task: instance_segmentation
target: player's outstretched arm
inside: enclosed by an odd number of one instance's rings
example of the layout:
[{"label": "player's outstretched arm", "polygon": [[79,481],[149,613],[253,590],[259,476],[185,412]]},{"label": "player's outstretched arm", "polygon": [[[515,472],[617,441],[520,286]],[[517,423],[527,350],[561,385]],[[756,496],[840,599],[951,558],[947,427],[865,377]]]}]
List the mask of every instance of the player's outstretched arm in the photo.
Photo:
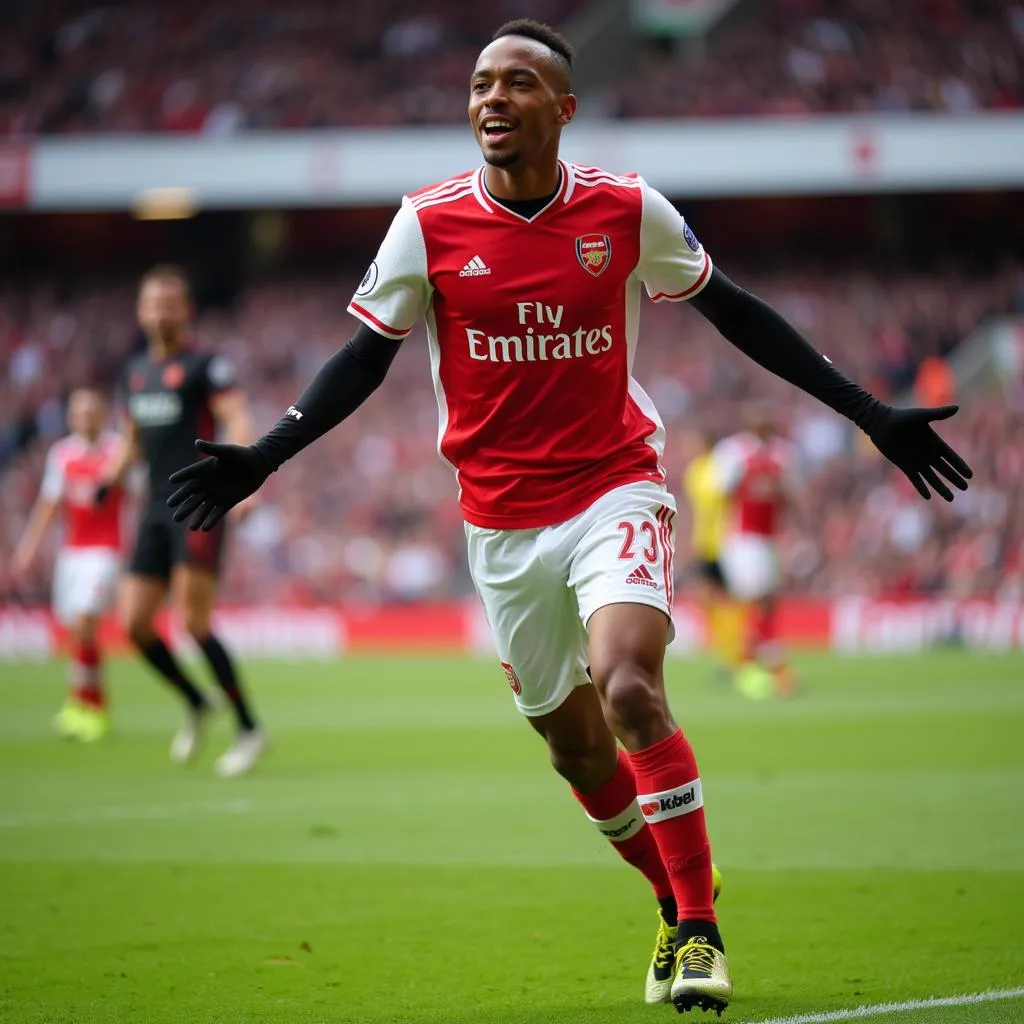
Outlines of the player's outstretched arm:
[{"label": "player's outstretched arm", "polygon": [[40,544],[56,515],[59,505],[64,498],[66,483],[65,469],[58,453],[60,445],[56,445],[48,452],[40,489],[21,537],[15,549],[11,562],[12,573],[16,581],[23,582],[31,569]]},{"label": "player's outstretched arm", "polygon": [[177,522],[188,520],[189,529],[209,531],[234,506],[257,491],[269,475],[290,458],[337,425],[360,406],[381,385],[401,343],[383,337],[366,326],[360,326],[353,338],[324,364],[299,398],[271,430],[250,445],[219,444],[200,439],[196,440],[196,448],[207,457],[172,474],[170,482],[181,485],[167,500]]},{"label": "player's outstretched arm", "polygon": [[238,445],[248,445],[252,441],[254,430],[248,401],[244,393],[240,389],[233,387],[227,391],[216,395],[211,399],[210,406],[214,419],[231,443]]},{"label": "player's outstretched arm", "polygon": [[97,487],[94,498],[95,504],[100,505],[104,503],[113,489],[125,485],[131,467],[139,460],[141,453],[138,426],[133,420],[126,418],[122,434],[121,443],[117,456],[104,479]]},{"label": "player's outstretched arm", "polygon": [[58,503],[41,495],[34,505],[21,538],[14,552],[11,563],[12,573],[16,579],[22,580],[32,568],[40,544],[55,516],[58,508]]},{"label": "player's outstretched arm", "polygon": [[947,483],[963,491],[972,475],[970,467],[933,429],[931,423],[954,416],[958,407],[896,409],[884,403],[844,375],[771,306],[736,285],[716,268],[702,291],[690,303],[715,326],[726,339],[767,370],[798,387],[854,422],[866,433],[881,453],[903,472],[925,500],[934,492],[950,502],[954,495]]},{"label": "player's outstretched arm", "polygon": [[[210,399],[210,408],[216,423],[229,443],[238,446],[247,446],[252,443],[255,433],[248,400],[244,392],[236,386],[232,385],[213,394]],[[233,507],[232,514],[238,522],[252,512],[256,506],[258,499],[255,494]]]}]

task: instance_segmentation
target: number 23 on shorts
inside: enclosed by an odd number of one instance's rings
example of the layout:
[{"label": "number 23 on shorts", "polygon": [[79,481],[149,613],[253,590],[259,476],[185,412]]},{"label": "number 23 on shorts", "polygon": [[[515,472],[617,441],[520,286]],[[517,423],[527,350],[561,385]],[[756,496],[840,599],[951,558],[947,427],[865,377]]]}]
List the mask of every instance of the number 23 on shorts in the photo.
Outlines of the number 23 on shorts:
[{"label": "number 23 on shorts", "polygon": [[659,535],[660,528],[648,520],[643,520],[636,524],[629,520],[623,520],[618,524],[618,528],[624,534],[621,548],[619,554],[619,558],[625,560],[634,560],[637,556],[634,549],[639,537],[640,543],[644,544],[640,553],[647,562],[654,564],[658,562],[660,556]]},{"label": "number 23 on shorts", "polygon": [[641,559],[651,565],[662,565],[666,596],[670,606],[673,598],[673,538],[672,534],[675,511],[666,506],[660,506],[655,519],[643,518],[622,519],[617,527],[621,535],[621,544],[618,556],[622,561],[637,561]]}]

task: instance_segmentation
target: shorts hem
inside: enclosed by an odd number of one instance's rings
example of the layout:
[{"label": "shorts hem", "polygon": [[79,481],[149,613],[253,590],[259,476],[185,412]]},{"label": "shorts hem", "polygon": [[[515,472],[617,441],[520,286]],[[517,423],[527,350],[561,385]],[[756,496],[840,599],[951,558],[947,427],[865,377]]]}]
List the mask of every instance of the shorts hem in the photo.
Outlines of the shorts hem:
[{"label": "shorts hem", "polygon": [[173,562],[171,568],[172,574],[174,569],[182,567],[198,570],[206,572],[215,577],[219,577],[222,571],[219,565],[213,566],[201,560],[191,559],[186,558]]},{"label": "shorts hem", "polygon": [[52,608],[53,619],[64,628],[72,627],[76,620],[84,616],[102,618],[112,609],[112,602],[99,607],[87,607],[64,609]]},{"label": "shorts hem", "polygon": [[654,597],[648,598],[642,593],[632,593],[626,594],[612,594],[602,598],[593,608],[589,610],[585,618],[581,613],[581,620],[585,629],[589,629],[589,622],[595,612],[602,608],[614,604],[632,604],[653,607],[663,612],[671,625],[673,621],[672,611],[664,600],[659,600]]},{"label": "shorts hem", "polygon": [[136,577],[154,579],[164,583],[169,583],[170,579],[170,569],[166,572],[159,570],[144,568],[140,568],[129,564],[124,571],[125,577]]},{"label": "shorts hem", "polygon": [[588,678],[582,678],[567,687],[563,693],[560,689],[558,695],[539,705],[534,705],[526,708],[516,699],[516,708],[523,717],[536,718],[556,711],[568,698],[575,689],[585,685],[592,685]]}]

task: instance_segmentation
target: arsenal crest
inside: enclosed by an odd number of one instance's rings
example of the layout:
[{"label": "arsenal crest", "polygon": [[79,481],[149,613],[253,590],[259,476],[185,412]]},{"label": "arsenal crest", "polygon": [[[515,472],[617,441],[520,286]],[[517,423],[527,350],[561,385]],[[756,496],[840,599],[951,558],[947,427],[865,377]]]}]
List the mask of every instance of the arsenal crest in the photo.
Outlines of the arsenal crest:
[{"label": "arsenal crest", "polygon": [[169,364],[163,369],[161,377],[164,387],[170,390],[174,390],[180,387],[184,380],[185,376],[185,369],[180,363],[174,362]]},{"label": "arsenal crest", "polygon": [[593,233],[577,237],[575,244],[577,257],[582,267],[594,277],[598,276],[609,266],[611,255],[611,247],[610,238],[606,235]]},{"label": "arsenal crest", "polygon": [[517,695],[521,693],[522,688],[520,680],[512,665],[505,662],[500,662],[512,691]]}]

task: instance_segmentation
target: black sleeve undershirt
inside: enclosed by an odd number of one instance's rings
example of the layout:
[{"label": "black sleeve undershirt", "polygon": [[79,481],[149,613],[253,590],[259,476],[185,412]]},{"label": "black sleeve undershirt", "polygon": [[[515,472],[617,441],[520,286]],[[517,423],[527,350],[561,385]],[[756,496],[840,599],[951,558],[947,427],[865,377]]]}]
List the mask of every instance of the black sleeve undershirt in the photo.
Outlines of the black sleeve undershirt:
[{"label": "black sleeve undershirt", "polygon": [[764,368],[821,401],[868,432],[886,408],[879,400],[848,378],[823,356],[787,321],[767,303],[739,287],[715,267],[707,284],[690,302],[733,345]]},{"label": "black sleeve undershirt", "polygon": [[[704,289],[690,303],[717,328],[724,337],[759,365],[818,399],[868,432],[885,407],[873,396],[839,371],[771,306],[737,286],[716,267]],[[253,444],[273,471],[354,412],[381,384],[402,343],[384,337],[362,324],[350,341],[326,361],[295,403],[269,432]]]},{"label": "black sleeve undershirt", "polygon": [[352,339],[326,361],[294,404],[270,431],[252,445],[266,460],[272,472],[304,448],[337,425],[364,403],[383,381],[399,349],[401,342],[383,337],[365,325],[360,325]]}]

